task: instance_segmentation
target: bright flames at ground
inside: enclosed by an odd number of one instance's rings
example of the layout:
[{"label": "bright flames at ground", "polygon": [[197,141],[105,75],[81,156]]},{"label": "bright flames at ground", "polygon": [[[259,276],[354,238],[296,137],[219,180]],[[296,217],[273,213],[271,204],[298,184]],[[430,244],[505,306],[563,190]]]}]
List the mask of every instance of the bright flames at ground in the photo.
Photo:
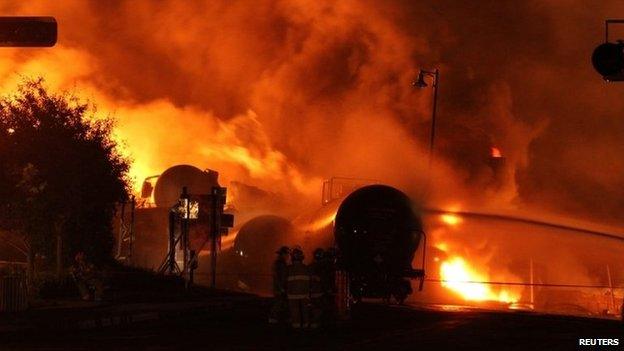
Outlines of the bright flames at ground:
[{"label": "bright flames at ground", "polygon": [[[439,276],[442,286],[468,301],[493,301],[505,303],[516,303],[520,300],[521,294],[517,289],[513,289],[499,288],[491,284],[484,284],[480,282],[492,282],[491,277],[486,264],[485,268],[482,261],[481,267],[464,256],[456,254],[453,250],[453,243],[446,240],[442,240],[435,243],[434,247],[446,253],[446,258],[442,259],[435,257],[434,261],[439,263]],[[462,218],[455,213],[450,212],[439,215],[439,221],[449,228],[458,227],[462,222]]]},{"label": "bright flames at ground", "polygon": [[440,264],[440,277],[443,286],[462,296],[464,299],[472,301],[495,301],[507,303],[516,303],[519,299],[519,295],[503,289],[498,292],[493,291],[491,287],[487,284],[480,284],[474,282],[485,282],[489,281],[489,277],[485,274],[479,272],[461,257],[454,256]]}]

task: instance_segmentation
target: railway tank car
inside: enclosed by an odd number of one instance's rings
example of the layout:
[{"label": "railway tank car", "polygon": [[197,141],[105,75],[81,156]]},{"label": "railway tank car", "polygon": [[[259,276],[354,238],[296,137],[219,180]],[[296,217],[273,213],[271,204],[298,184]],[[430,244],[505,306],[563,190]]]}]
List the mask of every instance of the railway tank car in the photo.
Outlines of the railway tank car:
[{"label": "railway tank car", "polygon": [[159,176],[153,189],[153,198],[155,206],[169,208],[175,204],[179,199],[182,187],[187,187],[189,194],[210,194],[213,186],[218,186],[218,174],[216,171],[208,170],[203,171],[196,167],[189,165],[178,165],[170,167]]},{"label": "railway tank car", "polygon": [[[414,210],[409,197],[399,190],[386,185],[370,185],[362,187],[343,197],[334,199],[315,211],[299,216],[292,221],[293,229],[286,237],[278,234],[279,229],[276,221],[270,229],[255,230],[252,225],[244,232],[238,232],[241,239],[236,249],[247,253],[258,252],[273,258],[273,253],[279,246],[297,244],[302,246],[308,258],[315,248],[335,246],[339,253],[338,266],[349,273],[352,296],[358,299],[365,297],[388,297],[392,295],[399,301],[403,301],[411,292],[411,283],[405,278],[420,276],[423,272],[412,267],[415,253],[424,234],[420,217]],[[253,264],[261,261],[241,256],[240,260]],[[262,234],[265,230],[272,233],[270,237]],[[270,269],[270,261],[265,266]]]},{"label": "railway tank car", "polygon": [[334,222],[334,240],[340,254],[339,265],[350,274],[352,295],[357,298],[370,296],[379,297],[388,297],[392,294],[398,301],[403,301],[411,292],[411,285],[404,277],[414,277],[423,273],[413,269],[412,263],[423,233],[421,220],[414,212],[409,198],[402,192],[392,187],[383,185],[371,185],[357,190],[346,197],[339,206]]},{"label": "railway tank car", "polygon": [[[210,170],[203,171],[196,167],[189,165],[182,164],[170,167],[158,176],[150,177],[155,180],[155,185],[146,180],[143,185],[142,196],[147,203],[143,206],[136,209],[134,216],[134,240],[132,254],[132,261],[134,265],[150,269],[157,269],[162,262],[167,252],[168,244],[168,218],[171,207],[176,204],[180,196],[182,187],[187,187],[189,194],[209,194],[213,186],[219,186],[218,179],[218,172]],[[197,249],[206,242],[206,237],[201,233],[190,232],[190,245],[192,249]]]},{"label": "railway tank car", "polygon": [[256,293],[269,294],[272,288],[271,273],[272,264],[275,258],[275,250],[282,245],[292,246],[296,244],[297,235],[291,221],[283,217],[272,215],[260,215],[244,223],[237,232],[232,247],[221,252],[217,268],[223,284],[227,287],[246,291],[251,290]]},{"label": "railway tank car", "polygon": [[[274,243],[278,243],[278,245],[295,245],[295,229],[292,224],[288,219],[279,216],[271,215],[262,215],[252,219],[244,224],[239,230],[234,242],[233,250],[236,255],[250,259],[249,262],[255,266],[259,263],[271,263],[274,258],[273,254],[276,250]],[[251,251],[247,248],[253,248]]]}]

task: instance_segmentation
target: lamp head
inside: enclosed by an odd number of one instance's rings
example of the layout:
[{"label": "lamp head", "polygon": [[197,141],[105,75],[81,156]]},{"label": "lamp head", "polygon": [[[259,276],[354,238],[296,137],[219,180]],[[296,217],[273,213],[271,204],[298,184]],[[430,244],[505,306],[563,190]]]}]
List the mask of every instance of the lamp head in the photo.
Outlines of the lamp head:
[{"label": "lamp head", "polygon": [[428,85],[425,81],[424,76],[424,72],[421,70],[418,77],[417,81],[413,82],[412,85],[418,88],[424,88],[428,86]]}]

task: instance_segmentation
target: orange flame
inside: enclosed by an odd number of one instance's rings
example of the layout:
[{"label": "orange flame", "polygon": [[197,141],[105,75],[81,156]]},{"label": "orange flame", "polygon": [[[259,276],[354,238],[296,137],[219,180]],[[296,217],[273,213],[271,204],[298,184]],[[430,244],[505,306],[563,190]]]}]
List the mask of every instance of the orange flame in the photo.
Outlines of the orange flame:
[{"label": "orange flame", "polygon": [[499,158],[503,157],[500,149],[496,147],[491,147],[491,157],[494,158]]},{"label": "orange flame", "polygon": [[462,296],[465,300],[478,301],[497,301],[507,303],[516,303],[519,299],[519,294],[514,292],[502,289],[497,292],[493,291],[489,285],[485,284],[475,283],[489,281],[489,277],[485,274],[479,272],[460,256],[454,256],[440,264],[440,276],[443,286]]},{"label": "orange flame", "polygon": [[[453,245],[445,240],[436,242],[434,246],[438,249],[448,254],[447,258],[443,260],[437,257],[433,260],[439,263],[439,274],[442,286],[448,289],[465,300],[470,301],[496,301],[506,303],[515,303],[519,301],[520,297],[520,291],[516,289],[512,290],[503,288],[501,289],[494,289],[492,285],[481,282],[491,282],[487,267],[480,267],[466,258],[453,252]],[[440,222],[450,227],[457,227],[462,223],[462,219],[460,215],[452,212],[447,212],[439,216]]]},{"label": "orange flame", "polygon": [[440,215],[440,220],[446,224],[453,226],[457,225],[461,222],[461,218],[458,216],[452,213],[447,213]]}]

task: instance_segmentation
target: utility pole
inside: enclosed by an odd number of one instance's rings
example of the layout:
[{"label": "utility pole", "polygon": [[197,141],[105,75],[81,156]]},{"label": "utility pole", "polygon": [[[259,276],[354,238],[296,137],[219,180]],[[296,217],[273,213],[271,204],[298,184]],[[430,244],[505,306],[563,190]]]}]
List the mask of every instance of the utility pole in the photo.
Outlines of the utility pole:
[{"label": "utility pole", "polygon": [[177,241],[176,238],[176,228],[175,230],[176,215],[174,211],[170,209],[169,214],[169,247],[168,254],[166,259],[166,263],[167,264],[163,265],[164,269],[161,269],[162,272],[166,272],[170,274],[174,274],[178,272],[179,268],[175,259]]},{"label": "utility pole", "polygon": [[608,280],[611,298],[612,310],[614,314],[616,310],[617,310],[615,301],[614,292],[611,274],[609,265],[606,265],[607,276]]},{"label": "utility pole", "polygon": [[534,271],[533,260],[531,257],[530,262],[530,303],[531,309],[534,309]]},{"label": "utility pole", "polygon": [[439,70],[436,68],[434,72],[434,77],[433,88],[434,92],[433,101],[432,113],[430,141],[429,154],[429,169],[431,169],[431,165],[433,160],[434,152],[435,131],[436,125],[437,100],[438,95],[439,77]]},{"label": "utility pole", "polygon": [[220,232],[220,210],[223,206],[221,201],[222,187],[212,187],[211,208],[211,218],[212,220],[210,225],[211,243],[210,249],[211,253],[211,288],[216,288],[216,277],[217,255],[217,240],[219,240]]}]

